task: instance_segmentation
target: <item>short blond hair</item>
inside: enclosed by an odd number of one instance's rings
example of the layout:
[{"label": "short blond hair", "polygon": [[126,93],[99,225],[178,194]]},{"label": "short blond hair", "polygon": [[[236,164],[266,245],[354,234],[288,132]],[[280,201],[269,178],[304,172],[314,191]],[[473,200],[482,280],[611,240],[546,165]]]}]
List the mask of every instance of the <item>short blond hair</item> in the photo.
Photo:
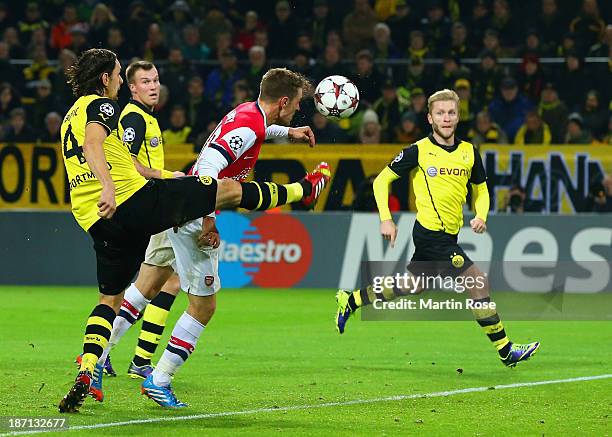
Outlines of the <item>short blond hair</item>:
[{"label": "short blond hair", "polygon": [[438,91],[433,94],[429,97],[427,102],[428,108],[428,112],[431,113],[432,107],[434,102],[443,101],[448,101],[450,100],[455,102],[458,108],[460,99],[456,92],[454,90],[446,89]]}]

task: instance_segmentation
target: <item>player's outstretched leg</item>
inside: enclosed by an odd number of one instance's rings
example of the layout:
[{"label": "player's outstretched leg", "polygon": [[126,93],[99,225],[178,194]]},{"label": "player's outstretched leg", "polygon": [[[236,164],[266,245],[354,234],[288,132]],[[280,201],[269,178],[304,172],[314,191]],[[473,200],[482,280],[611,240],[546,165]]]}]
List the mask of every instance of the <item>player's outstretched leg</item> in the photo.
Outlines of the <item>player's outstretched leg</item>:
[{"label": "player's outstretched leg", "polygon": [[228,179],[222,179],[218,181],[216,201],[216,209],[232,209],[239,207],[249,210],[256,211],[269,210],[283,205],[301,201],[306,207],[312,207],[331,178],[330,166],[326,163],[322,162],[311,172],[298,182],[283,185],[270,182],[249,182],[241,183]]},{"label": "player's outstretched leg", "polygon": [[173,274],[164,286],[162,291],[156,296],[146,308],[144,312],[142,325],[134,355],[129,367],[128,372],[131,378],[139,378],[146,379],[153,371],[151,360],[158,346],[166,324],[170,309],[180,288],[178,277]]}]

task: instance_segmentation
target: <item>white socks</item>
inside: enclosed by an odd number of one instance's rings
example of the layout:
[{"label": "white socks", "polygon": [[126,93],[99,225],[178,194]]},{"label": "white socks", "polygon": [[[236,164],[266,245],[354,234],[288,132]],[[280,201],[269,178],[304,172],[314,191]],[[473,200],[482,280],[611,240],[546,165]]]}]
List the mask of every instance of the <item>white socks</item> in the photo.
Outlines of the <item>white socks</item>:
[{"label": "white socks", "polygon": [[172,377],[184,363],[192,353],[205,326],[190,315],[184,311],[175,326],[168,344],[163,354],[153,372],[153,384],[161,386],[169,386]]}]

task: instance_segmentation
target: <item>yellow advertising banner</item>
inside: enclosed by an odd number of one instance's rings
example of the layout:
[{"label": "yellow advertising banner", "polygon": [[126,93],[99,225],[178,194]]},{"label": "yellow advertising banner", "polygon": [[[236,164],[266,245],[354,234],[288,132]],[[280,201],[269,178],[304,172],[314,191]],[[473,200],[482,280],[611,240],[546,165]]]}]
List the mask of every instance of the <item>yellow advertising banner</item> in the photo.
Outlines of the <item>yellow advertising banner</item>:
[{"label": "yellow advertising banner", "polygon": [[[505,194],[513,186],[522,186],[526,195],[526,210],[537,212],[570,212],[583,210],[591,185],[607,174],[612,174],[612,148],[600,145],[576,146],[508,146],[492,145],[481,147],[481,153],[488,176],[493,208],[499,209],[503,206]],[[322,161],[328,162],[332,169],[332,180],[317,204],[316,210],[331,210],[352,209],[356,192],[367,193],[367,177],[375,175],[402,150],[402,145],[318,145],[312,149],[303,144],[287,145],[265,144],[254,170],[254,178],[282,183],[298,180]],[[69,188],[67,184],[60,145],[48,144],[0,144],[0,209],[70,210]],[[196,158],[196,153],[185,152],[189,147],[177,147],[174,152],[170,147],[165,152],[167,170],[188,170]],[[393,190],[403,209],[409,209],[411,204],[408,177],[394,183]]]}]

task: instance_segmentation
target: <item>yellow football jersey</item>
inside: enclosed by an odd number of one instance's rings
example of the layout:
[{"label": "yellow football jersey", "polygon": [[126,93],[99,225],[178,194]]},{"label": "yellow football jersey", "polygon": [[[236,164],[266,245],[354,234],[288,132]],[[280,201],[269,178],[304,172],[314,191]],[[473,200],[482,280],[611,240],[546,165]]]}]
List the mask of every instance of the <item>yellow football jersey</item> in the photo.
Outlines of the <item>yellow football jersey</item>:
[{"label": "yellow football jersey", "polygon": [[486,181],[486,174],[480,156],[472,144],[459,140],[452,146],[444,146],[437,143],[431,134],[407,148],[398,155],[388,167],[399,177],[410,174],[412,188],[415,195],[418,222],[427,229],[434,231],[443,231],[450,234],[457,234],[463,225],[463,205],[466,201],[468,186],[468,182],[477,185]]},{"label": "yellow football jersey", "polygon": [[136,170],[129,151],[118,136],[117,126],[119,117],[119,108],[116,102],[110,99],[96,95],[87,95],[79,98],[68,111],[62,122],[61,133],[64,161],[70,186],[70,192],[73,215],[81,227],[86,231],[99,219],[97,206],[102,190],[102,186],[89,167],[83,154],[83,149],[86,125],[90,123],[99,123],[107,130],[108,136],[104,142],[104,150],[109,171],[115,186],[115,195],[117,207],[145,185],[147,181]]},{"label": "yellow football jersey", "polygon": [[164,155],[162,134],[157,120],[154,115],[146,106],[139,102],[134,100],[130,100],[121,113],[118,126],[119,136],[132,155],[136,157],[141,164],[152,169],[164,170]]}]

